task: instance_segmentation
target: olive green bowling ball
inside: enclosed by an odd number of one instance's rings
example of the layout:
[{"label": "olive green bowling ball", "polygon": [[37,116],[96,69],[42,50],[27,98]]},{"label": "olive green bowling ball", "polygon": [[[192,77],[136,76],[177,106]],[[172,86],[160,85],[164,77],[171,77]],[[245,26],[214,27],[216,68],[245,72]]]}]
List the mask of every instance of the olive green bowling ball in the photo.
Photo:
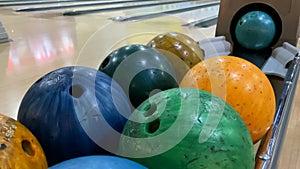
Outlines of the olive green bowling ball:
[{"label": "olive green bowling ball", "polygon": [[[179,58],[184,62],[180,64],[184,64],[188,67],[191,68],[203,60],[204,60],[204,52],[197,43],[196,41],[189,36],[185,34],[177,32],[167,32],[158,35],[151,40],[149,41],[147,45],[156,49],[159,49],[167,52],[171,52],[174,56]],[[174,59],[169,57],[168,59]]]}]

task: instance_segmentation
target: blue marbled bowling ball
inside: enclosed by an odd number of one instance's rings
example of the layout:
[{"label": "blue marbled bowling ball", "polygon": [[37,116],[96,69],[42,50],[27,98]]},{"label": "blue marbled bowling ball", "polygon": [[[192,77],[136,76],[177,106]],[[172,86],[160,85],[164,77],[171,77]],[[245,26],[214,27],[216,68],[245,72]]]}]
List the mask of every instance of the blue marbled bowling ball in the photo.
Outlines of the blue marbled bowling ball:
[{"label": "blue marbled bowling ball", "polygon": [[69,66],[52,71],[42,77],[31,86],[23,98],[19,108],[17,119],[31,131],[36,137],[44,150],[49,166],[73,158],[85,155],[104,154],[110,154],[117,150],[120,135],[127,120],[127,116],[131,115],[131,110],[129,100],[120,86],[107,75],[95,69],[78,66]]}]

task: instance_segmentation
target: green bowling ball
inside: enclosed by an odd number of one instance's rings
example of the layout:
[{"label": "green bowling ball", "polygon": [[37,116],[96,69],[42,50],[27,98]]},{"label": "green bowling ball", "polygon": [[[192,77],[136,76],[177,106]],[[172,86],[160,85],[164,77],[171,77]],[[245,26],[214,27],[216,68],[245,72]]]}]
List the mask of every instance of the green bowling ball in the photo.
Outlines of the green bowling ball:
[{"label": "green bowling ball", "polygon": [[276,27],[274,21],[271,16],[266,13],[262,11],[251,11],[242,16],[237,23],[236,27],[235,28],[235,36],[237,40],[238,43],[243,47],[247,49],[254,50],[260,50],[265,48],[270,47],[271,44],[275,36],[276,32]]},{"label": "green bowling ball", "polygon": [[134,108],[138,107],[141,103],[154,93],[172,88],[179,87],[176,78],[176,74],[173,66],[164,55],[157,50],[147,46],[139,44],[133,44],[129,45],[123,46],[111,52],[104,60],[98,69],[111,77],[118,82],[125,92],[125,94],[129,97],[131,104]]},{"label": "green bowling ball", "polygon": [[132,114],[126,124],[121,137],[120,145],[118,155],[126,157],[141,164],[150,169],[233,169],[253,169],[255,164],[254,159],[254,150],[251,137],[244,122],[233,108],[219,98],[207,92],[201,90],[188,88],[176,88],[163,91],[152,96],[140,105]]}]

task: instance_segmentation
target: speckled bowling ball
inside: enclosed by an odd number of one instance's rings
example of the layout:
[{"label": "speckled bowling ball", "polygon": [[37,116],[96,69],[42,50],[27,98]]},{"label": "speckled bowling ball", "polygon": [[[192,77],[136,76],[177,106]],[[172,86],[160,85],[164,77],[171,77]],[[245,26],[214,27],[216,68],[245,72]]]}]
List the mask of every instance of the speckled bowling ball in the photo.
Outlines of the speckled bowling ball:
[{"label": "speckled bowling ball", "polygon": [[0,114],[0,169],[34,169],[32,168],[40,169],[46,169],[48,168],[45,154],[40,144],[34,135],[23,125],[19,122],[7,116]]},{"label": "speckled bowling ball", "polygon": [[276,105],[276,100],[273,88],[268,78],[257,66],[246,60],[238,57],[230,56],[221,56],[207,59],[193,67],[185,76],[181,82],[179,87],[192,88],[196,88],[210,92],[222,98],[238,112],[246,124],[251,134],[254,143],[258,142],[267,132],[271,126],[275,115]]},{"label": "speckled bowling ball", "polygon": [[[154,48],[159,49],[162,51],[170,52],[174,54],[174,56],[176,56],[180,58],[183,62],[182,64],[184,64],[185,63],[187,67],[191,68],[192,67],[203,60],[204,60],[204,53],[197,42],[189,36],[185,34],[177,32],[169,32],[161,34],[160,34],[155,37],[151,40],[149,41],[147,45]],[[173,57],[169,57],[170,60]]]},{"label": "speckled bowling ball", "polygon": [[201,168],[210,169],[232,169],[236,168],[243,169],[254,169],[254,151],[251,136],[245,124],[238,114],[234,109],[221,99],[205,91],[191,88],[178,88],[164,91],[154,95],[140,105],[132,114],[124,129],[118,154],[129,158],[151,169],[164,169],[168,168],[177,169],[197,169]]},{"label": "speckled bowling ball", "polygon": [[275,36],[276,32],[276,26],[274,21],[270,15],[265,12],[261,11],[250,11],[241,17],[237,23],[236,27],[235,28],[235,35],[238,43],[242,46],[247,49],[254,50],[260,50],[269,47],[273,40]]}]

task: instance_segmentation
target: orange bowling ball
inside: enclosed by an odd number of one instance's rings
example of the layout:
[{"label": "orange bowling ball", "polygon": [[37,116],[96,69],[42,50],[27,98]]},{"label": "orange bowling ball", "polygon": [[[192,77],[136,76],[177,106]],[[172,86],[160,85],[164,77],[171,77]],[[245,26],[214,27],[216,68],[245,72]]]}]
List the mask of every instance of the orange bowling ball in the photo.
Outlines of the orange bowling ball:
[{"label": "orange bowling ball", "polygon": [[195,66],[186,74],[181,82],[180,87],[185,88],[196,88],[210,92],[222,98],[234,108],[240,115],[246,124],[250,132],[254,144],[263,137],[269,129],[272,124],[274,118],[276,106],[276,101],[274,91],[270,82],[266,76],[260,69],[250,62],[238,57],[230,56],[221,56],[210,58],[201,62]]},{"label": "orange bowling ball", "polygon": [[0,168],[3,169],[47,169],[48,166],[44,152],[41,147],[38,141],[29,130],[25,127],[19,122],[9,117],[0,114]]}]

